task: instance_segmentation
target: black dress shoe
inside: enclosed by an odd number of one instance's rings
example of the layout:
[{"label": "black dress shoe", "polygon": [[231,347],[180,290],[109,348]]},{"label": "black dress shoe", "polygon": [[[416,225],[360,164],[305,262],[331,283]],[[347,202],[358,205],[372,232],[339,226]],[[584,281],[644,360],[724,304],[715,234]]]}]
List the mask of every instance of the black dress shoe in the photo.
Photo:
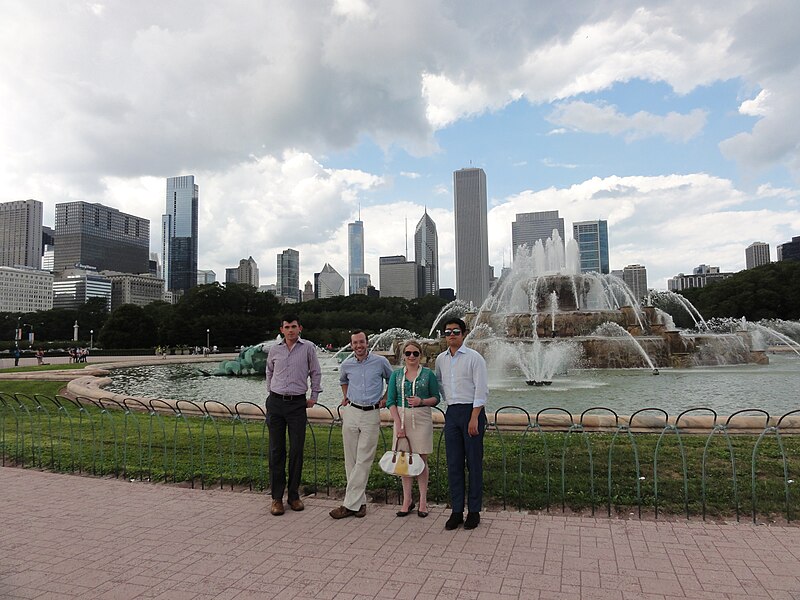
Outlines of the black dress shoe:
[{"label": "black dress shoe", "polygon": [[453,530],[455,529],[464,522],[463,516],[462,512],[456,513],[454,511],[448,519],[445,524],[445,530]]},{"label": "black dress shoe", "polygon": [[410,506],[408,511],[397,511],[396,514],[397,517],[405,517],[409,515],[411,511],[415,508],[415,503],[412,502]]},{"label": "black dress shoe", "polygon": [[417,510],[417,513],[418,517],[423,518],[427,517],[430,514],[428,513],[430,512],[426,511]]},{"label": "black dress shoe", "polygon": [[478,525],[480,521],[480,512],[469,512],[466,519],[464,523],[464,529],[467,530],[475,529]]}]

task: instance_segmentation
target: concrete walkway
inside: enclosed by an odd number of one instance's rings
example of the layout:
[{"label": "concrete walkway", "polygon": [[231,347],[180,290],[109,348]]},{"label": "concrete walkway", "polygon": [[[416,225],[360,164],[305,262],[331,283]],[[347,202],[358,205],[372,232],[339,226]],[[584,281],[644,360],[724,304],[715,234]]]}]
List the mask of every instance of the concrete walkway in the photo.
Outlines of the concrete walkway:
[{"label": "concrete walkway", "polygon": [[333,521],[326,513],[338,504],[335,500],[307,498],[305,511],[272,518],[266,494],[193,490],[179,487],[57,474],[0,467],[0,598],[142,598],[187,599],[312,598],[340,599],[395,598],[575,598],[608,599],[743,598],[800,599],[800,528],[691,521],[661,522],[487,512],[477,530],[444,532],[445,508],[433,508],[429,518],[395,518],[395,506],[369,505],[367,518]]}]

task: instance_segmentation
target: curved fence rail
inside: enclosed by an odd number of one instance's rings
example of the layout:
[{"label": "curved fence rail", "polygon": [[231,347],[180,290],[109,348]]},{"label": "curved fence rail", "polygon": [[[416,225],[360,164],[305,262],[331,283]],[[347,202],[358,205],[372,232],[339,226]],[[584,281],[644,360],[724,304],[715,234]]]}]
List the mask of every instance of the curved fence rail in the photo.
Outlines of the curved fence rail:
[{"label": "curved fence rail", "polygon": [[[664,514],[696,516],[750,514],[752,520],[781,516],[791,522],[797,510],[793,489],[800,461],[800,436],[786,434],[787,417],[800,415],[800,408],[773,419],[762,408],[738,411],[722,421],[713,409],[700,407],[682,412],[673,421],[665,410],[650,406],[624,418],[608,407],[593,407],[576,416],[561,407],[544,408],[533,414],[518,406],[504,406],[488,418],[484,457],[484,497],[505,509],[549,511],[560,503],[561,511],[622,512],[642,517],[644,511],[657,519]],[[209,486],[265,490],[268,485],[268,430],[263,408],[248,401],[231,407],[211,400],[200,404],[181,400],[172,405],[162,401],[88,399],[0,392],[0,458],[5,465],[161,482],[186,482],[204,489]],[[342,421],[338,410],[327,409],[328,422],[308,426],[303,479],[306,494],[344,488],[345,478],[341,436],[334,433]],[[438,502],[449,501],[442,431],[434,431],[434,452],[430,459],[429,499]],[[401,488],[399,479],[381,473],[376,461],[368,484],[373,496],[396,502]],[[747,434],[733,433],[735,422],[745,417],[763,419],[763,427]],[[587,430],[586,423],[591,415],[603,415],[607,425],[601,433]],[[566,424],[562,432],[545,431],[546,422],[559,414]],[[382,427],[378,455],[387,450],[391,439],[390,427]],[[499,415],[514,415],[516,426],[507,430],[497,424]],[[697,415],[705,416],[706,430],[698,432]],[[652,433],[640,433],[644,422]]]}]

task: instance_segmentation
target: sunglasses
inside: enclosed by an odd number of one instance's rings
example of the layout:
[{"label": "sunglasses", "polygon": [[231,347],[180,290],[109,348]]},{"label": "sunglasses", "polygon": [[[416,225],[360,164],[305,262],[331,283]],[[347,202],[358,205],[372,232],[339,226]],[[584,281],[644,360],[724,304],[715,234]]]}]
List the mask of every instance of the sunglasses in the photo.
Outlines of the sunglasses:
[{"label": "sunglasses", "polygon": [[405,351],[404,353],[406,357],[410,357],[412,356],[416,357],[420,356],[420,352],[418,351]]},{"label": "sunglasses", "polygon": [[459,329],[445,329],[444,332],[444,336],[456,336],[461,335],[461,330]]}]

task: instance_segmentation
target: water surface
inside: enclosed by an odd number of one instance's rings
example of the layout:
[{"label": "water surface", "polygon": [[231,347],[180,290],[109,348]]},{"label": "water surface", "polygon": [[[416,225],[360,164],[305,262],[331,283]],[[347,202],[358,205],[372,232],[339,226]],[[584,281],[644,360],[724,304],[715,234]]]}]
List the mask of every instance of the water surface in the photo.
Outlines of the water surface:
[{"label": "water surface", "polygon": [[[761,408],[776,416],[800,408],[800,359],[794,354],[772,354],[769,365],[746,365],[684,369],[662,369],[657,377],[645,369],[605,370],[572,370],[567,375],[556,377],[550,387],[532,387],[526,385],[521,374],[491,370],[489,412],[508,405],[520,406],[531,412],[556,405],[576,414],[595,406],[605,406],[625,415],[646,407],[660,407],[673,415],[690,408],[709,406],[723,416],[744,408]],[[204,375],[200,369],[211,370],[211,365],[205,363],[144,366],[112,370],[112,384],[106,389],[127,395],[189,400],[198,403],[208,400],[218,401],[231,406],[242,400],[263,406],[266,396],[264,377],[213,377]],[[338,364],[329,359],[322,359],[323,370],[321,404],[334,408],[341,401],[341,390],[338,381]]]}]

